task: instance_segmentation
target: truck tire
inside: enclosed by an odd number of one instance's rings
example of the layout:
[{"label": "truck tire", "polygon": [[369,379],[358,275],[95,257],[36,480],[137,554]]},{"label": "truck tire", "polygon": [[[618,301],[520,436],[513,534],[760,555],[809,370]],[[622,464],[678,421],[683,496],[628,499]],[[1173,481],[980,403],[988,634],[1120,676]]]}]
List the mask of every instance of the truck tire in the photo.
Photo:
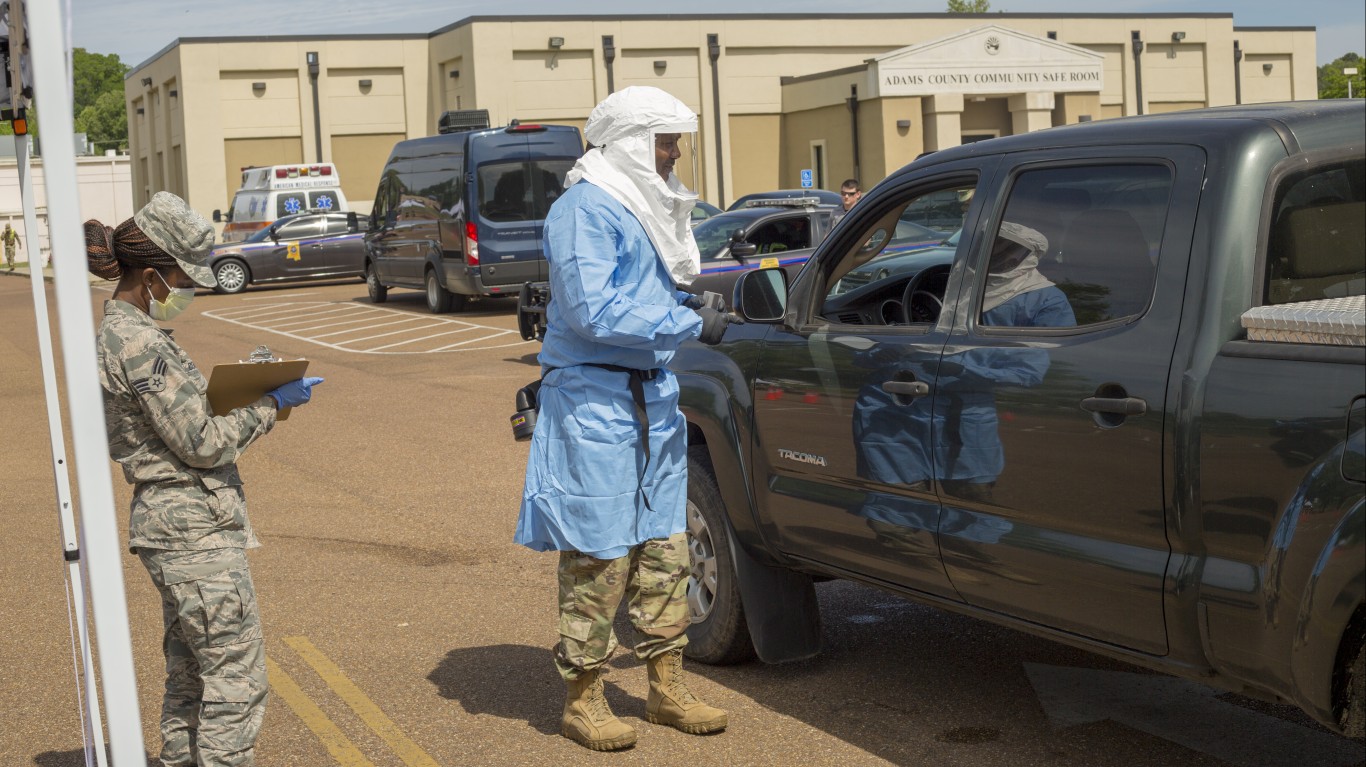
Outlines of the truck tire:
[{"label": "truck tire", "polygon": [[1363,642],[1359,647],[1354,661],[1348,670],[1346,702],[1342,717],[1343,732],[1347,737],[1360,740],[1366,737],[1366,642]]},{"label": "truck tire", "polygon": [[244,262],[234,258],[230,258],[220,261],[214,268],[214,274],[217,284],[214,290],[222,294],[233,294],[243,292],[250,282],[250,274]]},{"label": "truck tire", "polygon": [[692,445],[688,451],[687,531],[692,567],[688,591],[689,614],[693,622],[687,631],[689,643],[683,651],[689,658],[712,665],[729,665],[753,659],[755,653],[744,614],[731,552],[729,530],[724,507],[711,467],[709,455],[704,445]]},{"label": "truck tire", "polygon": [[372,303],[379,304],[386,303],[388,288],[380,282],[373,263],[367,262],[365,268],[365,273],[364,278],[366,283],[368,295]]},{"label": "truck tire", "polygon": [[424,276],[426,304],[430,312],[434,314],[448,313],[451,309],[452,294],[441,285],[435,270],[429,268]]}]

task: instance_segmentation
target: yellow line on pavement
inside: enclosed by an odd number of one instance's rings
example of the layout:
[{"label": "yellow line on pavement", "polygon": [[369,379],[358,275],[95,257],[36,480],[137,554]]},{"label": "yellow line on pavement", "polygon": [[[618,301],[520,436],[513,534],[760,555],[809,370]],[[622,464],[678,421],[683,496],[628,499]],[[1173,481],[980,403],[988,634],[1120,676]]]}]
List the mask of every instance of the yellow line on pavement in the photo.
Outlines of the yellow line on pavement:
[{"label": "yellow line on pavement", "polygon": [[375,767],[307,695],[291,677],[271,659],[267,658],[266,663],[270,686],[276,695],[280,696],[311,731],[317,736],[341,767]]},{"label": "yellow line on pavement", "polygon": [[391,719],[375,704],[328,658],[304,636],[284,637],[284,642],[297,652],[319,675],[376,734],[380,736],[408,767],[440,767],[431,757],[403,733]]}]

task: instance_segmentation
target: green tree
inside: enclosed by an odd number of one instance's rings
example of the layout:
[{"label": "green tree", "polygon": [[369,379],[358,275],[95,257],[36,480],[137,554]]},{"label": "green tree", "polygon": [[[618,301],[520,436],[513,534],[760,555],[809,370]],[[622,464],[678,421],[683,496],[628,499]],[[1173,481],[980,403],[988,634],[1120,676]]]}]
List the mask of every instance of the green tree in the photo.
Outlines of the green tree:
[{"label": "green tree", "polygon": [[75,131],[87,133],[87,139],[93,143],[97,152],[106,149],[126,149],[128,144],[127,115],[122,87],[117,91],[106,91],[100,95],[94,103],[87,106],[75,116]]},{"label": "green tree", "polygon": [[1347,76],[1343,74],[1343,68],[1358,68],[1358,74],[1352,76],[1352,94],[1353,98],[1363,96],[1362,90],[1366,85],[1363,81],[1363,74],[1366,74],[1366,60],[1354,52],[1349,52],[1330,63],[1319,67],[1317,73],[1318,95],[1320,99],[1344,98],[1348,95]]},{"label": "green tree", "polygon": [[981,14],[989,12],[990,8],[990,4],[989,0],[947,0],[947,12],[952,13],[964,13]]},{"label": "green tree", "polygon": [[[123,81],[129,66],[122,63],[116,53],[106,55],[88,52],[82,48],[74,48],[73,53],[73,115],[76,132],[83,132],[101,148],[127,148],[127,122]],[[36,109],[29,109],[29,130],[31,135],[39,135]],[[0,135],[9,135],[13,132],[9,121],[0,122]],[[36,93],[33,106],[37,106],[40,96]]]}]

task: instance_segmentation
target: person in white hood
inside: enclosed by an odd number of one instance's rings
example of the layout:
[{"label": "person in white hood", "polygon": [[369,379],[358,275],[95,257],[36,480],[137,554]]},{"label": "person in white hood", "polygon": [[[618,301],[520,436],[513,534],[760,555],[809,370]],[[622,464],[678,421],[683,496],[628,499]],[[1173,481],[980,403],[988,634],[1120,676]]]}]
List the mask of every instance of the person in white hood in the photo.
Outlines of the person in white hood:
[{"label": "person in white hood", "polygon": [[609,96],[592,111],[584,131],[591,147],[566,178],[567,191],[551,206],[542,241],[549,265],[551,297],[540,361],[542,381],[515,541],[538,551],[558,550],[560,621],[554,662],[568,686],[561,734],[593,750],[614,750],[634,745],[637,733],[613,715],[603,695],[602,672],[618,643],[611,625],[622,599],[629,595],[629,617],[641,636],[633,648],[649,669],[648,720],[697,735],[726,728],[726,712],[700,702],[683,683],[681,657],[690,621],[686,599],[690,567],[685,518],[687,450],[685,421],[678,407],[678,384],[667,367],[679,345],[690,339],[719,343],[732,318],[676,288],[699,273],[699,256],[688,219],[696,198],[673,173],[681,135],[696,131],[696,115],[677,99],[654,87],[630,87]]}]

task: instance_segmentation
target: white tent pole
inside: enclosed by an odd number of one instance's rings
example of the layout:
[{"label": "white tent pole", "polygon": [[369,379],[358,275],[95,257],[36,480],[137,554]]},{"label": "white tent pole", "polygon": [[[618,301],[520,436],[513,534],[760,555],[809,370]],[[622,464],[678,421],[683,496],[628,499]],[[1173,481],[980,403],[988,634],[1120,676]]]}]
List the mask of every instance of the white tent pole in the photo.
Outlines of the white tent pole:
[{"label": "white tent pole", "polygon": [[102,394],[98,379],[91,290],[88,283],[73,141],[65,139],[74,134],[71,74],[68,69],[62,9],[59,0],[35,0],[27,4],[35,97],[40,106],[44,133],[54,138],[45,145],[44,162],[52,262],[80,504],[81,537],[91,593],[112,759],[114,767],[129,767],[146,764],[123,579],[122,554],[114,505]]},{"label": "white tent pole", "polygon": [[[30,255],[30,272],[47,409],[53,473],[67,582],[79,637],[80,659],[76,672],[84,672],[84,686],[77,675],[77,689],[85,738],[86,764],[105,767],[104,741],[87,620],[83,575],[81,571],[80,550],[71,498],[65,440],[63,433],[41,255]],[[18,180],[26,232],[38,232],[30,171],[27,135],[15,135]]]},{"label": "white tent pole", "polygon": [[[84,577],[71,495],[65,439],[63,432],[46,293],[43,277],[41,250],[38,246],[38,230],[31,172],[28,134],[14,135],[17,177],[20,190],[24,224],[32,250],[29,258],[31,283],[48,419],[52,466],[64,562],[69,611],[75,618],[73,645],[79,646],[79,657],[73,657],[78,708],[82,723],[85,762],[88,767],[106,767],[107,763],[93,658],[88,627]],[[10,41],[15,54],[23,51],[25,26],[23,3],[13,3],[10,8]],[[22,91],[22,78],[19,55],[11,57],[11,75],[17,91]],[[16,105],[22,100],[16,92]]]}]

